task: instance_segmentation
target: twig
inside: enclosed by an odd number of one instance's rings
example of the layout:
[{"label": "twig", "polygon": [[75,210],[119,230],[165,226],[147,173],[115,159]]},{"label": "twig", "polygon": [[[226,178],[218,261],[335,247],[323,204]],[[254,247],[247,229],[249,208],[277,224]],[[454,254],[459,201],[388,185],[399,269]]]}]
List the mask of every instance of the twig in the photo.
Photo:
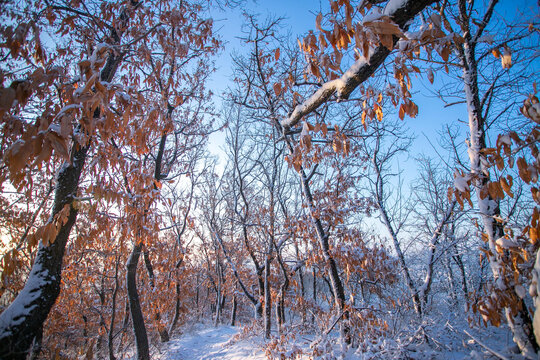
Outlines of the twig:
[{"label": "twig", "polygon": [[342,317],[344,312],[342,311],[340,314],[335,320],[331,327],[325,331],[325,335],[328,335],[333,329],[338,322],[341,318]]},{"label": "twig", "polygon": [[508,358],[494,350],[490,348],[465,330],[463,330],[465,334],[466,334],[473,339],[476,343],[484,348],[489,352],[495,356],[503,360],[509,360],[509,358]]}]

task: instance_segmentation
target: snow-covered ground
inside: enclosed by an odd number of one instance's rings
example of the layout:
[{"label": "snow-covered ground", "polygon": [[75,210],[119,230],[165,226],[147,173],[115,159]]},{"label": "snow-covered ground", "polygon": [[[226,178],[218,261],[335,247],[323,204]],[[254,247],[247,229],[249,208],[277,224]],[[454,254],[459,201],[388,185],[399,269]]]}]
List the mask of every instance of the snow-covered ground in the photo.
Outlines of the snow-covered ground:
[{"label": "snow-covered ground", "polygon": [[198,326],[191,332],[171,341],[160,358],[163,360],[207,360],[213,359],[226,360],[248,359],[261,360],[267,359],[264,352],[256,341],[248,340],[244,340],[234,341],[234,336],[239,332],[241,328],[223,325],[218,327],[209,327],[205,328]]},{"label": "snow-covered ground", "polygon": [[[296,359],[342,359],[346,360],[375,359],[393,359],[397,358],[416,359],[461,359],[484,360],[500,358],[474,341],[471,337],[465,335],[463,329],[458,330],[449,325],[436,324],[427,325],[425,336],[427,341],[401,341],[405,339],[392,339],[381,337],[370,347],[361,349],[349,349],[341,352],[336,343],[332,345],[328,344],[320,356],[311,357],[310,345],[313,336],[308,335],[298,336],[294,344],[297,349],[301,348],[303,355],[299,355]],[[209,324],[197,324],[194,328],[178,338],[171,340],[165,347],[160,350],[160,355],[154,354],[153,359],[162,360],[236,360],[245,359],[262,360],[267,359],[264,348],[265,343],[260,335],[254,334],[250,335],[242,334],[242,327],[234,327],[223,325],[216,327]],[[486,329],[479,328],[466,330],[482,339],[484,344],[488,344],[490,349],[502,351],[501,358],[518,359],[519,355],[510,350],[512,343],[505,329],[492,328]]]}]

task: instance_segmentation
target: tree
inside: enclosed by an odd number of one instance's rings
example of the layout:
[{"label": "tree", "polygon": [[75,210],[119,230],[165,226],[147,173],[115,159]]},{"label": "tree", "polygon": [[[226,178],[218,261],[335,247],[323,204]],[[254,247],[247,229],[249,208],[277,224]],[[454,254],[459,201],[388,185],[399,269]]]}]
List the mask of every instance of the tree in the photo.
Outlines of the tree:
[{"label": "tree", "polygon": [[[116,4],[78,3],[75,7],[61,2],[45,2],[20,9],[6,4],[7,16],[19,24],[16,31],[10,26],[2,26],[2,33],[6,40],[3,54],[12,57],[6,68],[15,69],[8,78],[14,78],[26,63],[30,68],[24,81],[13,81],[9,88],[2,88],[2,114],[5,131],[4,181],[9,176],[11,184],[19,189],[32,187],[31,175],[35,169],[57,167],[56,193],[49,221],[28,239],[29,249],[40,243],[36,259],[24,289],[0,318],[2,355],[17,358],[24,357],[40,330],[60,291],[61,271],[65,248],[79,211],[78,186],[84,175],[114,183],[107,173],[108,166],[134,166],[117,154],[128,145],[138,157],[149,152],[148,141],[153,133],[144,133],[144,126],[157,129],[162,146],[158,154],[166,152],[165,143],[172,124],[170,117],[176,107],[192,98],[205,99],[203,83],[208,71],[207,62],[199,62],[191,79],[194,90],[185,93],[178,85],[183,74],[182,65],[190,72],[191,60],[213,54],[219,44],[212,36],[212,20],[184,17],[186,13],[197,14],[204,10],[200,3],[184,3],[181,9],[167,2],[155,7],[136,2],[125,2]],[[145,67],[155,70],[144,79],[148,85],[162,81],[161,70],[169,72],[168,83],[161,86],[167,102],[162,114],[147,107],[156,97],[145,98],[138,90],[140,75],[145,75]],[[206,133],[197,121],[206,110],[201,100],[195,116],[181,126],[175,136],[181,134],[192,138],[181,145],[189,147],[201,143],[193,134]],[[133,183],[132,173],[119,177],[126,181],[126,189],[134,196],[148,192],[147,179],[143,176]],[[64,44],[55,52],[43,46],[39,33],[50,29],[58,35],[57,43]],[[161,44],[166,62],[155,61],[147,44]],[[150,202],[140,201],[143,211],[135,221],[134,226],[148,214]],[[100,164],[104,171],[100,173],[99,167],[93,167],[84,174],[84,165],[88,155],[93,158],[93,166]],[[115,189],[107,194],[107,199],[122,200],[122,195]],[[163,169],[159,166],[153,187],[159,187]],[[16,257],[13,251],[3,261],[10,267]],[[176,152],[170,152],[173,157],[179,156],[181,150],[177,141]],[[30,22],[21,21],[28,14],[36,14]],[[28,114],[29,120],[22,120],[16,114]],[[39,111],[38,103],[44,104],[46,110]],[[120,76],[119,83],[113,83],[116,74]],[[100,190],[98,186],[83,189]],[[145,116],[144,124],[136,123]],[[191,30],[183,33],[182,26]],[[174,41],[180,42],[180,46],[173,46]],[[56,166],[60,160],[64,165]]]},{"label": "tree", "polygon": [[[107,55],[106,46],[93,49],[93,58],[80,63],[84,84],[79,93],[75,93],[74,89],[65,89],[70,107],[56,108],[56,112],[45,111],[43,118],[39,118],[35,125],[20,123],[21,130],[20,134],[6,133],[7,137],[16,139],[7,150],[5,158],[8,164],[10,176],[15,186],[21,186],[25,175],[29,174],[25,165],[27,158],[37,158],[36,162],[40,167],[42,162],[50,159],[53,150],[65,161],[58,171],[53,209],[49,221],[32,241],[36,242],[41,237],[36,259],[24,288],[10,306],[0,316],[0,345],[2,357],[16,359],[25,357],[33,340],[38,336],[44,322],[60,291],[61,269],[64,250],[71,230],[76,220],[78,212],[74,204],[81,175],[91,143],[92,129],[81,125],[72,127],[68,109],[81,109],[85,120],[91,124],[103,116],[115,117],[114,113],[100,105],[97,91],[93,87],[96,82],[110,82],[123,58],[114,53]],[[53,84],[62,75],[52,61],[47,62],[39,37],[39,23],[32,25],[35,35],[33,41],[26,41],[32,24],[21,23],[17,34],[13,33],[12,27],[3,27],[3,33],[11,46],[4,49],[16,60],[22,59],[25,55],[34,53],[38,62],[28,61],[35,69],[24,82],[15,81],[7,88],[2,89],[5,101],[2,107],[3,122],[22,111],[33,95],[48,101],[49,106],[54,106],[56,93],[50,93]],[[109,46],[119,45],[125,30],[129,25],[130,13],[136,10],[138,4],[134,2],[107,8],[119,24],[118,28],[110,27]],[[39,21],[43,23],[47,16],[53,24],[60,24],[60,31],[67,32],[81,26],[75,21],[55,22],[55,17],[67,18],[66,10],[59,6],[46,6]],[[46,127],[45,136],[34,137],[41,125]],[[70,152],[67,143],[72,133],[72,129],[76,130]],[[48,125],[55,119],[62,120],[61,124]],[[12,17],[19,18],[14,9],[9,9]],[[85,38],[74,38],[84,46]],[[43,90],[35,92],[43,84]]]}]

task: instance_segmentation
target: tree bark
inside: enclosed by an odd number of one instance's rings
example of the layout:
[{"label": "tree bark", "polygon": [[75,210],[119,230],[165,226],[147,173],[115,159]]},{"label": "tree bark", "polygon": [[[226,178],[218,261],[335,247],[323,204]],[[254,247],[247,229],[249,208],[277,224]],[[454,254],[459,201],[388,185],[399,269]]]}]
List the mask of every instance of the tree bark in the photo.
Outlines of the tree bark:
[{"label": "tree bark", "polygon": [[233,297],[232,304],[231,317],[230,324],[231,326],[235,326],[236,322],[237,310],[237,301],[236,294],[234,294]]},{"label": "tree bark", "polygon": [[53,242],[45,246],[41,243],[25,286],[10,306],[0,315],[0,358],[8,360],[13,359],[26,359],[33,341],[39,334],[46,319],[60,292],[62,263],[66,245],[71,229],[75,223],[78,212],[72,205],[74,199],[77,195],[80,176],[87,156],[88,146],[74,144],[71,162],[63,165],[58,175],[54,204],[51,219],[62,210],[65,206],[69,206],[69,214],[67,222],[61,226],[60,230]]},{"label": "tree bark", "polygon": [[[180,295],[181,287],[180,282],[176,278],[175,295],[175,311],[174,316],[169,329],[169,333],[172,333],[178,322],[180,315]],[[179,276],[178,275],[178,270],[183,262],[183,257],[176,263],[175,270],[175,277]],[[197,275],[197,280],[196,299],[196,303],[197,313],[199,313],[198,306],[199,287],[198,280],[198,273]]]},{"label": "tree bark", "polygon": [[132,318],[137,350],[137,360],[150,360],[148,339],[142,311],[137,288],[137,279],[136,279],[138,263],[143,246],[142,241],[134,245],[133,249],[127,264],[127,273],[126,277],[127,285],[127,289],[131,315]]},{"label": "tree bark", "polygon": [[340,278],[336,262],[330,252],[328,235],[323,228],[321,220],[316,215],[314,201],[311,192],[308,179],[303,168],[302,168],[299,174],[301,178],[302,189],[307,206],[314,226],[316,231],[318,240],[329,274],[333,294],[336,307],[339,313],[343,313],[343,320],[341,323],[341,335],[347,344],[351,344],[349,320],[349,312],[345,309],[346,305],[345,295],[343,285]]},{"label": "tree bark", "polygon": [[116,304],[117,296],[119,285],[118,278],[119,256],[117,256],[115,264],[115,284],[112,296],[111,312],[111,316],[108,334],[108,344],[109,360],[116,360],[114,353],[114,325],[116,317]]},{"label": "tree bark", "polygon": [[[320,106],[328,101],[332,95],[336,94],[341,99],[347,99],[354,90],[371,76],[381,65],[391,52],[386,47],[381,45],[369,53],[368,59],[363,60],[359,60],[348,69],[341,78],[327,82],[320,87],[313,95],[309,97],[301,104],[297,105],[288,118],[282,120],[280,123],[285,132],[296,124],[304,117],[312,113]],[[405,30],[408,28],[408,22],[429,5],[436,1],[434,0],[408,0],[403,2],[402,6],[391,10],[393,12],[386,13],[395,23]],[[393,41],[397,44],[398,38],[394,36]]]},{"label": "tree bark", "polygon": [[[316,271],[314,265],[312,268],[312,295],[313,303],[316,304],[317,302],[317,290]],[[315,316],[313,312],[312,314],[312,323],[314,326],[315,322]]]},{"label": "tree bark", "polygon": [[[485,160],[486,138],[486,121],[484,117],[478,82],[478,63],[476,55],[476,43],[484,28],[480,27],[475,35],[471,34],[470,21],[465,0],[458,0],[459,24],[463,33],[464,45],[455,45],[462,67],[464,88],[466,95],[469,129],[469,136],[468,151],[473,179],[473,184],[476,193],[479,209],[487,238],[489,251],[488,258],[494,279],[495,286],[499,287],[501,291],[510,291],[512,297],[519,298],[515,291],[507,289],[500,280],[504,277],[502,260],[496,250],[496,241],[505,233],[500,223],[496,222],[494,218],[500,218],[500,209],[498,201],[492,198],[486,190],[490,177],[490,171]],[[539,347],[534,336],[531,316],[522,300],[520,308],[515,314],[508,307],[504,310],[508,324],[513,334],[513,338],[523,355],[529,358],[537,358]],[[491,17],[495,4],[499,1],[495,0],[490,2],[483,21],[486,25]]]},{"label": "tree bark", "polygon": [[269,339],[271,335],[271,290],[270,286],[271,286],[270,282],[271,260],[270,260],[272,249],[271,244],[267,250],[265,262],[264,281],[264,320],[265,338]]},{"label": "tree bark", "polygon": [[[161,342],[168,342],[170,338],[167,330],[165,326],[161,320],[161,314],[159,310],[156,310],[154,314],[154,319],[156,323]],[[149,253],[147,248],[145,247],[143,251],[143,255],[145,264],[150,281],[151,288],[155,290],[155,278],[151,261]],[[160,163],[162,159],[158,159],[157,162]],[[164,145],[164,140],[160,143]],[[162,154],[162,151],[161,151],[157,154]],[[159,149],[161,150],[161,145]]]},{"label": "tree bark", "polygon": [[[44,323],[60,292],[62,263],[66,245],[72,228],[76,221],[78,210],[72,205],[77,194],[80,178],[86,159],[90,144],[90,140],[85,144],[80,144],[75,139],[72,148],[70,161],[63,164],[57,176],[57,183],[53,208],[50,219],[52,220],[65,206],[69,206],[69,213],[67,222],[61,226],[59,232],[49,245],[40,244],[36,257],[25,286],[13,302],[0,316],[0,359],[25,359],[30,351],[30,347],[34,339],[39,336]],[[122,59],[121,55],[111,53],[108,58],[100,74],[101,81],[111,82]],[[125,11],[121,13],[120,19],[124,26],[111,29],[111,36],[115,44],[119,44],[121,35],[117,29],[127,27],[128,18]],[[99,109],[97,109],[93,117],[99,117]]]}]

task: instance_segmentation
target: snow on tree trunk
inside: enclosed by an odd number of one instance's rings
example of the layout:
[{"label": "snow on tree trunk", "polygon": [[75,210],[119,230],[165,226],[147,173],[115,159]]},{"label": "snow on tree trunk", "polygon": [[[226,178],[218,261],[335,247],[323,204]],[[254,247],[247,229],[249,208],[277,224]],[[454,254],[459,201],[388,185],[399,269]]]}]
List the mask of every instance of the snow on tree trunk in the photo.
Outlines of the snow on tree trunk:
[{"label": "snow on tree trunk", "polygon": [[328,236],[324,230],[321,221],[316,215],[313,197],[310,188],[308,179],[303,169],[301,169],[300,176],[301,177],[302,189],[312,222],[313,222],[317,235],[318,241],[322,251],[325,262],[328,267],[331,286],[337,310],[342,314],[343,320],[341,324],[341,334],[346,343],[349,344],[351,340],[350,337],[349,312],[345,309],[346,305],[345,295],[343,285],[340,278],[338,269],[334,258],[330,252],[329,241]]},{"label": "snow on tree trunk", "polygon": [[534,334],[537,342],[540,343],[540,250],[536,257],[535,265],[532,272],[532,279],[529,291],[533,295],[535,309],[533,323]]},{"label": "snow on tree trunk", "polygon": [[[500,209],[498,204],[485,189],[490,177],[489,169],[482,153],[486,147],[485,120],[482,115],[482,108],[480,98],[478,80],[478,66],[475,51],[476,44],[469,30],[469,24],[465,1],[459,0],[459,6],[461,27],[464,32],[464,44],[456,48],[461,62],[468,115],[469,134],[468,151],[472,178],[477,198],[479,210],[486,235],[489,250],[488,259],[494,280],[494,286],[503,291],[508,290],[503,278],[502,261],[496,247],[496,242],[504,233],[501,225],[495,221],[495,217],[500,217]],[[532,323],[527,308],[523,303],[520,310],[514,313],[509,309],[504,309],[507,321],[513,334],[513,339],[520,349],[523,355],[529,358],[537,358],[538,345],[532,333]]]},{"label": "snow on tree trunk", "polygon": [[[81,144],[74,140],[72,148],[70,161],[63,164],[57,176],[57,183],[53,208],[49,221],[55,221],[55,216],[67,206],[69,210],[66,222],[61,225],[56,236],[46,246],[41,242],[33,265],[23,290],[18,295],[13,302],[0,316],[0,359],[25,359],[29,351],[34,338],[41,336],[43,325],[60,292],[62,263],[66,245],[72,228],[76,221],[78,210],[73,207],[73,202],[77,195],[80,178],[86,159],[90,142],[90,138],[86,144]],[[110,53],[100,75],[101,82],[111,82],[122,59],[120,54]],[[111,37],[118,44],[122,34],[118,28],[111,29]],[[121,22],[126,29],[129,19],[124,10],[120,16]],[[93,117],[100,117],[100,112],[97,108]]]},{"label": "snow on tree trunk", "polygon": [[61,227],[53,242],[46,246],[41,243],[29,276],[24,287],[13,302],[0,316],[0,359],[25,359],[27,354],[34,339],[38,334],[60,292],[62,261],[71,229],[75,223],[78,211],[72,205],[74,197],[76,197],[80,176],[87,156],[88,146],[80,146],[76,144],[73,151],[72,161],[63,165],[57,176],[57,184],[53,209],[50,221],[55,221],[54,218],[65,206],[69,206],[69,214],[67,220]]}]

